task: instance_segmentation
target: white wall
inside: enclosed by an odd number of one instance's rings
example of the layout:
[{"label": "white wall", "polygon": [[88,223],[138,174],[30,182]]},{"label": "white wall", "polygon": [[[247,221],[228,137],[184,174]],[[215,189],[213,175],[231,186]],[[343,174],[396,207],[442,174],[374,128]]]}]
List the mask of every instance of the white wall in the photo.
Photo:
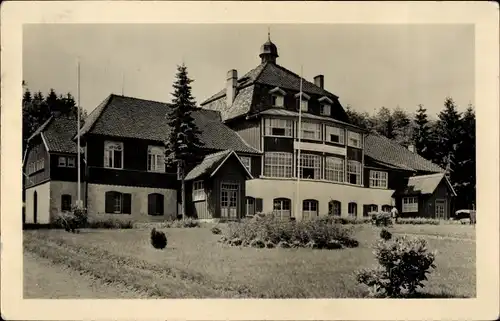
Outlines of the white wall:
[{"label": "white wall", "polygon": [[[392,195],[395,190],[366,188],[349,185],[329,183],[327,182],[301,180],[299,196],[300,200],[300,212],[302,209],[302,200],[309,199],[316,199],[319,203],[319,215],[327,215],[329,201],[336,200],[341,202],[341,216],[348,217],[348,202],[357,202],[357,217],[363,217],[363,205],[374,204],[378,205],[380,210],[383,205],[393,205]],[[263,212],[267,213],[273,211],[273,199],[283,197],[291,199],[292,203],[292,215],[299,219],[301,218],[301,213],[296,213],[295,196],[298,182],[294,179],[254,179],[246,182],[246,196],[263,199]]]},{"label": "white wall", "polygon": [[[76,203],[78,196],[77,186],[77,182],[54,181],[50,181],[50,210],[52,218],[55,218],[61,211],[61,195],[66,194],[71,195],[72,205],[76,205]],[[85,186],[86,182],[81,182],[81,198],[84,204],[86,190]]]},{"label": "white wall", "polygon": [[26,218],[25,222],[29,224],[35,223],[34,220],[34,192],[37,192],[37,224],[46,224],[50,223],[50,182],[47,182],[40,185],[26,189]]},{"label": "white wall", "polygon": [[124,193],[129,193],[132,195],[131,200],[131,215],[123,215],[124,218],[135,220],[159,219],[163,217],[148,216],[148,194],[153,193],[158,193],[164,196],[164,218],[175,218],[177,205],[177,193],[175,189],[164,189],[141,187],[120,186],[97,184],[88,184],[88,191],[87,208],[89,215],[106,217],[105,216],[119,217],[118,214],[105,215],[105,193],[108,191],[116,191]]}]

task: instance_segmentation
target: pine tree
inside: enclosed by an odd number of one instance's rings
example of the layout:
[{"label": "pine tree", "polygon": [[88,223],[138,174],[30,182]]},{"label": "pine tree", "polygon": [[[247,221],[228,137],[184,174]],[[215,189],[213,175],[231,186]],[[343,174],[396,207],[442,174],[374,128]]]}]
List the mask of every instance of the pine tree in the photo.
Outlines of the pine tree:
[{"label": "pine tree", "polygon": [[436,161],[442,168],[446,168],[449,165],[451,169],[451,180],[454,180],[456,149],[457,151],[459,140],[460,142],[462,131],[461,121],[460,119],[461,115],[457,110],[455,103],[451,97],[447,97],[445,100],[444,109],[439,113],[436,128],[436,145],[434,151],[436,155]]},{"label": "pine tree", "polygon": [[409,114],[403,110],[399,106],[395,109],[394,109],[391,116],[393,120],[393,131],[392,138],[398,143],[408,148],[412,140],[413,126]]},{"label": "pine tree", "polygon": [[201,160],[203,144],[198,136],[202,133],[198,129],[191,114],[197,107],[194,99],[191,93],[191,86],[192,80],[188,77],[187,68],[184,64],[177,67],[176,80],[173,85],[174,89],[171,109],[167,116],[169,125],[171,129],[170,135],[166,142],[166,162],[169,167],[176,166],[180,175],[181,185],[182,209],[182,215],[184,218],[186,214],[185,193],[185,183],[184,179],[187,172]]},{"label": "pine tree", "polygon": [[394,123],[392,115],[390,110],[385,107],[381,107],[378,111],[372,118],[373,127],[376,132],[392,140],[395,136],[394,133]]},{"label": "pine tree", "polygon": [[427,116],[426,109],[420,104],[416,113],[414,121],[415,127],[412,138],[415,145],[415,149],[418,154],[427,159],[432,159],[432,151],[430,147],[431,134],[430,129],[429,122]]}]

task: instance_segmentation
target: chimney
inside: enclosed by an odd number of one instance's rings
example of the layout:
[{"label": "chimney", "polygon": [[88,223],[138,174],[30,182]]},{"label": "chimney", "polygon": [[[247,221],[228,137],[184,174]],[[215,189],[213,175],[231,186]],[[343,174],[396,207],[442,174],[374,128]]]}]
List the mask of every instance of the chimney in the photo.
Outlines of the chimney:
[{"label": "chimney", "polygon": [[314,77],[314,84],[319,87],[323,89],[324,89],[324,75],[318,75]]},{"label": "chimney", "polygon": [[236,95],[237,81],[238,76],[237,75],[237,70],[233,69],[232,69],[227,72],[226,90],[226,103],[229,108],[232,104]]},{"label": "chimney", "polygon": [[409,144],[411,145],[408,145],[408,149],[413,153],[415,153],[415,146],[413,144]]}]

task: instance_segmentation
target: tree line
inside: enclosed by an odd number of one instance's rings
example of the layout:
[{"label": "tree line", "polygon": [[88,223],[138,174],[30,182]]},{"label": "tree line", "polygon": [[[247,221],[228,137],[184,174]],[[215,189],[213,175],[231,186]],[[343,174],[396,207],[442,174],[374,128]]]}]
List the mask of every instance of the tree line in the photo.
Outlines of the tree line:
[{"label": "tree line", "polygon": [[399,107],[392,110],[383,106],[371,115],[366,112],[358,112],[347,106],[346,110],[350,120],[354,124],[371,132],[382,135],[406,147],[413,144],[416,153],[440,166],[447,171],[451,182],[458,196],[456,202],[456,208],[470,208],[476,202],[476,178],[475,109],[470,103],[464,113],[458,112],[456,102],[450,97],[445,97],[443,109],[438,113],[437,119],[430,119],[423,105],[418,105],[416,112],[413,116]]}]

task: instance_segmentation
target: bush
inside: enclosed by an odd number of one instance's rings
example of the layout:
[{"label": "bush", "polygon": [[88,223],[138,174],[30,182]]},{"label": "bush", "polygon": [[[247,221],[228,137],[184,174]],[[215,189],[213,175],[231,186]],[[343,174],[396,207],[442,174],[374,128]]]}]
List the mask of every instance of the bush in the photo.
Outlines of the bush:
[{"label": "bush", "polygon": [[381,212],[379,213],[373,214],[371,219],[372,223],[373,224],[377,226],[382,226],[386,227],[388,226],[392,226],[392,221],[391,214],[387,212]]},{"label": "bush", "polygon": [[200,227],[200,223],[198,220],[191,218],[186,218],[177,220],[169,221],[166,222],[167,227],[176,228],[189,228]]},{"label": "bush", "polygon": [[382,229],[380,233],[380,237],[384,240],[387,241],[391,239],[392,238],[392,234],[388,231],[386,229]]},{"label": "bush", "polygon": [[330,219],[318,218],[296,222],[291,220],[283,220],[270,214],[263,217],[235,222],[229,223],[225,233],[227,239],[240,238],[243,246],[254,246],[252,242],[256,240],[264,245],[268,243],[277,244],[285,241],[289,246],[298,247],[310,247],[322,249],[327,249],[333,247],[328,244],[332,241],[338,241],[342,246],[351,247],[358,246],[358,242],[352,238],[352,229],[343,226]]},{"label": "bush", "polygon": [[85,228],[88,224],[88,216],[86,208],[79,208],[75,206],[70,210],[72,211],[64,212],[60,213],[56,218],[53,223],[54,227],[59,228],[64,228],[67,232],[78,233],[80,228]]},{"label": "bush", "polygon": [[379,264],[379,266],[373,269],[363,269],[357,273],[357,281],[369,287],[370,291],[370,295],[378,297],[387,297],[396,298],[414,295],[419,287],[425,287],[422,282],[426,280],[431,268],[435,268],[434,262],[435,258],[435,254],[428,251],[425,239],[409,239],[405,236],[399,237],[392,241],[379,241],[376,245],[374,253]]},{"label": "bush", "polygon": [[395,224],[402,224],[421,225],[437,225],[441,224],[439,219],[425,218],[398,218],[398,219]]},{"label": "bush", "polygon": [[289,243],[285,241],[282,241],[278,243],[278,247],[281,248],[289,248],[291,247]]},{"label": "bush", "polygon": [[334,224],[340,224],[344,225],[351,224],[355,225],[360,224],[367,224],[371,222],[371,218],[369,217],[364,217],[360,218],[356,217],[346,217],[332,216],[328,215],[330,216],[324,216],[318,219]]},{"label": "bush", "polygon": [[151,232],[151,236],[150,237],[152,246],[157,249],[164,249],[167,245],[167,238],[164,232],[158,231],[154,228],[153,228]]},{"label": "bush", "polygon": [[98,228],[107,229],[129,229],[133,228],[133,222],[129,220],[123,220],[115,219],[109,218],[111,219],[97,220],[93,219],[89,220],[87,226],[85,227],[100,229]]},{"label": "bush", "polygon": [[256,238],[258,239],[255,239],[250,242],[250,246],[256,248],[264,248],[266,246],[265,242],[260,239]]},{"label": "bush", "polygon": [[211,230],[212,233],[218,235],[219,233],[220,235],[222,231],[221,230],[221,229],[215,226],[216,227],[212,227]]}]

